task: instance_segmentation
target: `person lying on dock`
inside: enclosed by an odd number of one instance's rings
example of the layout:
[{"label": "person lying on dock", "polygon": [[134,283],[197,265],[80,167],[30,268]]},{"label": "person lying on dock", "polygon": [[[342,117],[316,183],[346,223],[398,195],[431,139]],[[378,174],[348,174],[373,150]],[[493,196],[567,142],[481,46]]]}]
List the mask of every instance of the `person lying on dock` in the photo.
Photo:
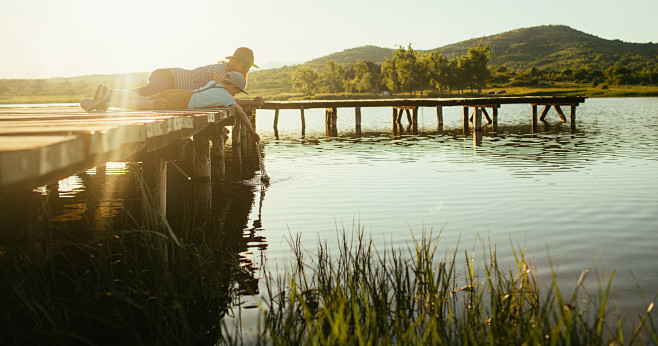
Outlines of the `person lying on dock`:
[{"label": "person lying on dock", "polygon": [[[162,110],[185,109],[197,109],[217,107],[228,107],[233,109],[256,141],[261,139],[255,131],[242,107],[237,103],[234,97],[239,91],[248,94],[245,90],[246,80],[244,76],[238,72],[228,72],[220,81],[212,80],[203,87],[193,91],[173,89],[163,91],[150,96],[142,96],[132,91],[111,89],[100,83],[94,98],[84,98],[80,103],[81,107],[87,111],[102,110],[112,107],[124,108],[138,110]],[[250,105],[261,106],[263,101],[254,99]]]},{"label": "person lying on dock", "polygon": [[158,69],[151,73],[147,85],[138,88],[133,91],[142,96],[149,96],[165,90],[174,89],[191,90],[195,90],[202,87],[212,80],[221,80],[226,73],[231,72],[239,72],[246,78],[251,67],[259,68],[254,62],[254,54],[252,50],[246,47],[240,47],[235,50],[233,55],[225,57],[229,61],[220,61],[215,64],[199,67],[191,70],[180,68],[168,68]]}]

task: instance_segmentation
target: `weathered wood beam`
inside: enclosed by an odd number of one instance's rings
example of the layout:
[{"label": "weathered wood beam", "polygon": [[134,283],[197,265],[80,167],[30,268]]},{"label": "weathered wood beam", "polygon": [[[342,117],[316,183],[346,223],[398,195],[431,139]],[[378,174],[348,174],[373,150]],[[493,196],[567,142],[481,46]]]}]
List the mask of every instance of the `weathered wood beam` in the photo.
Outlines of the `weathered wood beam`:
[{"label": "weathered wood beam", "polygon": [[550,109],[551,105],[545,105],[539,118],[540,121],[544,121],[544,117],[545,118],[547,114]]}]

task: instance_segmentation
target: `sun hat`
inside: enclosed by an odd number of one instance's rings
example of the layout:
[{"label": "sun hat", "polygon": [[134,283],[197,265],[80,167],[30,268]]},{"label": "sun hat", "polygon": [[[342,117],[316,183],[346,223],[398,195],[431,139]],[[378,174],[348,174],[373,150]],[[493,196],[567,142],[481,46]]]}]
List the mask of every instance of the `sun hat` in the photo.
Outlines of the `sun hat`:
[{"label": "sun hat", "polygon": [[246,79],[241,73],[233,71],[229,72],[224,76],[223,81],[227,82],[233,85],[239,89],[242,93],[249,94],[244,90],[246,87]]},{"label": "sun hat", "polygon": [[232,56],[228,56],[225,58],[230,59],[235,59],[242,62],[251,67],[254,66],[252,67],[260,68],[255,64],[254,63],[254,55],[252,50],[246,47],[241,47],[236,49],[236,50]]}]

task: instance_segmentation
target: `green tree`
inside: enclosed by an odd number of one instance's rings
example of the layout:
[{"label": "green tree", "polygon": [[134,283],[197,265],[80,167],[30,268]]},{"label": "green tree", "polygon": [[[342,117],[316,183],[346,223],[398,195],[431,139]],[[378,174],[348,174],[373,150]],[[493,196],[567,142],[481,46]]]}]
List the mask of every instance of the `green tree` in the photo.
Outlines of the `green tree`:
[{"label": "green tree", "polygon": [[299,67],[292,73],[292,86],[308,95],[313,95],[317,89],[317,85],[319,74],[313,69],[306,67]]},{"label": "green tree", "polygon": [[477,47],[468,49],[467,55],[469,71],[468,71],[471,87],[475,86],[480,94],[483,88],[492,77],[492,73],[488,67],[488,63],[492,56],[491,46],[483,46],[481,40]]},{"label": "green tree", "polygon": [[377,64],[366,61],[359,61],[350,68],[346,73],[351,89],[358,92],[370,92],[379,91],[381,87],[381,69]]},{"label": "green tree", "polygon": [[386,88],[393,92],[397,92],[397,91],[401,90],[401,85],[395,65],[395,60],[386,58],[381,67],[382,82]]},{"label": "green tree", "polygon": [[345,91],[345,71],[342,66],[333,60],[326,61],[326,63],[323,71],[321,75],[321,83],[323,91],[331,93],[336,93]]},{"label": "green tree", "polygon": [[450,76],[450,63],[448,59],[444,56],[435,52],[433,52],[426,55],[429,83],[436,88],[438,88],[442,93],[444,88],[449,88]]},{"label": "green tree", "polygon": [[407,49],[400,47],[394,53],[395,66],[397,71],[402,91],[409,91],[410,94],[420,87],[421,71],[421,66],[418,60],[418,56],[411,46],[410,44]]}]

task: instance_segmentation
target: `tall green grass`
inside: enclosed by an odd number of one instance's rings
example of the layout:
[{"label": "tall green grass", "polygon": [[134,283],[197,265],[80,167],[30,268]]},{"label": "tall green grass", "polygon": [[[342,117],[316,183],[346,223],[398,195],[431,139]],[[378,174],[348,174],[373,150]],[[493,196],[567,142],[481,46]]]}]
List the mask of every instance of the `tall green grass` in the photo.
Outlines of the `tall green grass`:
[{"label": "tall green grass", "polygon": [[213,344],[222,339],[221,318],[228,310],[235,293],[234,276],[239,268],[237,258],[225,245],[221,233],[208,233],[204,227],[188,228],[175,235],[153,210],[146,209],[148,223],[143,228],[116,230],[110,225],[94,240],[49,236],[36,242],[3,246],[0,250],[0,345],[55,345],[66,344],[101,345],[105,344],[156,345],[172,345]]},{"label": "tall green grass", "polygon": [[498,262],[495,247],[483,250],[485,260],[477,262],[473,252],[437,254],[438,238],[426,235],[414,240],[413,245],[403,250],[390,249],[381,253],[374,248],[371,240],[365,238],[362,231],[349,238],[343,233],[336,256],[331,256],[327,242],[320,243],[316,254],[310,255],[304,251],[299,237],[291,244],[295,257],[286,275],[267,276],[259,342],[264,344],[285,345],[311,344],[318,345],[441,344],[524,345],[538,344],[557,345],[658,344],[658,335],[649,311],[639,317],[629,335],[623,334],[621,316],[611,316],[611,283],[615,273],[598,281],[598,292],[590,293],[583,286],[589,271],[585,271],[568,295],[559,287],[555,275],[549,283],[540,283],[536,271],[530,266],[522,249],[513,250],[516,261],[514,268],[506,268]]}]

